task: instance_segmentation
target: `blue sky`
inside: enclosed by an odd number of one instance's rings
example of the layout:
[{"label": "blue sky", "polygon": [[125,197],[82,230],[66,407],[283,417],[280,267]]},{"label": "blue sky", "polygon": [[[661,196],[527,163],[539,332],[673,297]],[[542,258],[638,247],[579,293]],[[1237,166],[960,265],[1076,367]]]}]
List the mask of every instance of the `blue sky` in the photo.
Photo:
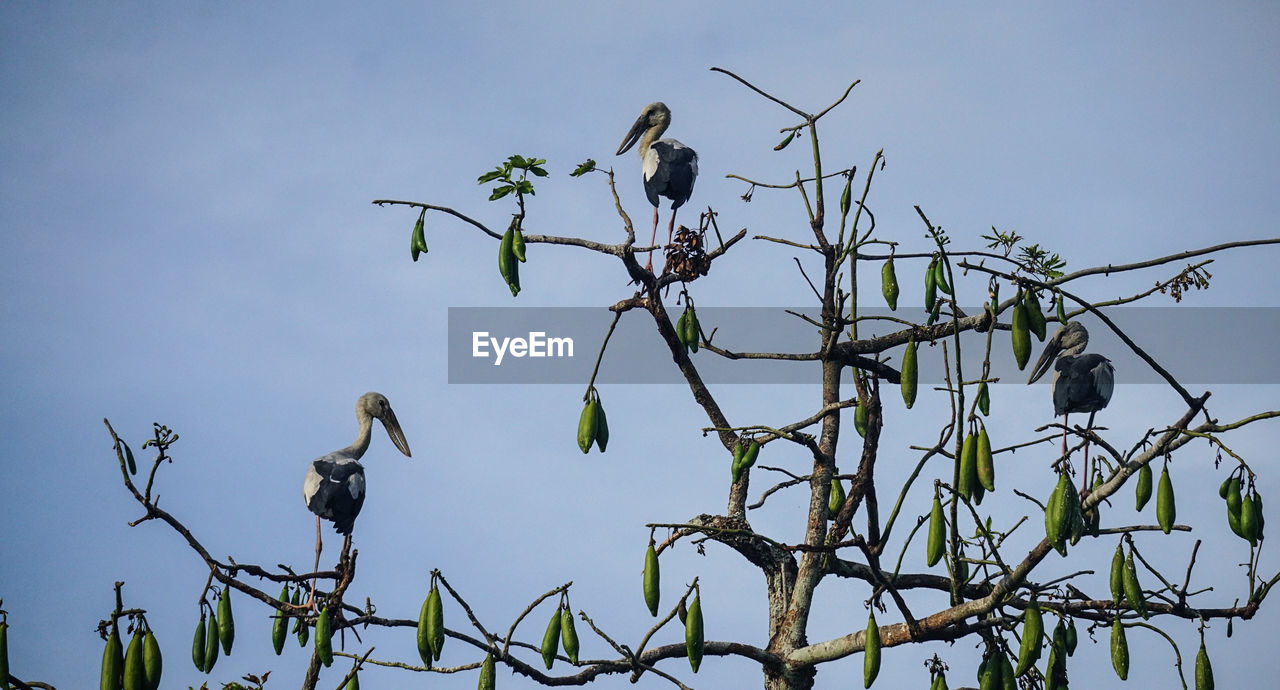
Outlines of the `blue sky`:
[{"label": "blue sky", "polygon": [[[502,629],[536,595],[573,579],[572,602],[628,642],[648,629],[638,586],[646,524],[724,510],[727,456],[700,433],[699,414],[683,386],[602,386],[614,436],[608,454],[582,457],[571,441],[584,385],[449,386],[444,347],[449,306],[603,306],[631,295],[618,263],[567,249],[533,246],[515,302],[493,270],[494,243],[446,217],[428,217],[429,254],[415,265],[406,256],[412,212],[369,205],[377,197],[446,204],[501,228],[510,207],[489,202],[474,178],[513,152],[547,157],[552,174],[532,201],[528,230],[616,241],[622,231],[601,176],[566,177],[586,157],[615,167],[625,208],[643,224],[649,218],[635,157],[611,155],[643,104],[663,99],[675,114],[670,133],[699,151],[701,175],[689,210],[714,206],[724,229],[803,239],[803,210],[796,195],[760,192],[746,205],[731,172],[782,183],[806,166],[804,145],[770,151],[794,117],[707,68],[720,65],[808,111],[824,108],[855,78],[863,81],[821,129],[828,170],[888,156],[870,199],[881,229],[907,252],[927,249],[914,203],[970,249],[991,226],[1015,230],[1061,253],[1071,267],[1132,261],[1230,240],[1274,236],[1280,112],[1276,9],[1247,3],[930,6],[745,3],[460,3],[455,5],[314,3],[58,5],[17,1],[0,6],[0,253],[10,261],[0,280],[1,436],[7,440],[0,594],[9,613],[11,666],[18,676],[81,688],[95,676],[101,646],[91,629],[112,607],[111,582],[125,580],[126,605],[149,609],[174,686],[201,683],[185,655],[205,572],[176,535],[155,523],[126,527],[139,512],[118,482],[103,416],[138,448],[156,420],[182,433],[175,464],[161,468],[161,500],[217,554],[260,564],[310,564],[313,524],[298,495],[306,462],[351,441],[355,397],[375,389],[391,398],[415,455],[406,461],[378,434],[367,457],[370,498],[355,530],[362,565],[354,591],[396,617],[413,617],[438,566],[492,629]],[[665,596],[700,575],[710,638],[765,642],[761,579],[726,549],[681,547],[664,557]],[[1229,605],[1241,586],[1242,542],[1227,535],[1212,488],[1225,475],[1204,447],[1175,456],[1180,516],[1206,515],[1195,582],[1217,586],[1211,605]],[[787,250],[747,242],[694,289],[700,306],[803,306],[809,293]],[[1280,306],[1276,248],[1225,253],[1212,266],[1214,288],[1187,298],[1192,306]],[[1272,648],[1280,619],[1267,608],[1259,619],[1208,632],[1220,685],[1248,686],[1280,669]],[[278,659],[269,652],[267,612],[241,601],[237,650],[214,671],[218,681],[274,669],[269,687],[292,687],[306,661],[295,646]],[[810,413],[818,397],[811,386],[726,386],[718,391],[733,423],[787,423]],[[1102,418],[1121,445],[1177,416],[1177,399],[1159,386],[1122,386]],[[999,385],[994,405],[1003,438],[1027,438],[1051,417],[1047,388]],[[924,685],[921,661],[937,651],[966,679],[977,661],[968,644],[887,649],[880,683]],[[862,627],[866,588],[830,580],[820,593],[811,641]],[[908,445],[926,442],[947,408],[937,392],[886,428],[886,445],[914,465]],[[1212,411],[1224,421],[1277,405],[1276,386],[1213,386]],[[757,685],[760,672],[741,660],[708,659],[697,678],[676,662],[665,667],[696,687]],[[804,496],[780,495],[750,517],[757,530],[794,542]],[[1134,631],[1135,664],[1154,687],[1173,683],[1168,645]],[[1226,441],[1265,472],[1278,439],[1275,424],[1247,429]],[[1112,686],[1103,633],[1071,666],[1086,687]],[[1086,295],[1102,300],[1142,289],[1169,274],[1156,271],[1087,283]],[[1004,476],[1029,494],[1048,495],[1047,463],[1015,457]],[[408,631],[366,635],[378,658],[413,660]],[[1180,576],[1193,538],[1143,542]],[[422,679],[387,671],[366,676],[367,687],[405,687]],[[1170,627],[1186,655],[1195,654],[1193,624]],[[824,667],[824,679],[857,673],[857,656]],[[769,462],[804,472],[804,457],[781,450]],[[444,651],[452,665],[480,659],[454,642]],[[430,679],[439,687],[472,687],[475,674]],[[992,507],[997,517],[1025,514],[1025,502]],[[1263,493],[1280,496],[1280,481],[1263,474]],[[903,302],[920,299],[918,286],[904,278]],[[583,657],[606,656],[607,646],[589,640]],[[896,475],[884,462],[882,502]],[[457,607],[446,609],[447,625],[463,627]],[[961,284],[981,300],[985,280]],[[538,640],[540,619],[522,637]]]}]

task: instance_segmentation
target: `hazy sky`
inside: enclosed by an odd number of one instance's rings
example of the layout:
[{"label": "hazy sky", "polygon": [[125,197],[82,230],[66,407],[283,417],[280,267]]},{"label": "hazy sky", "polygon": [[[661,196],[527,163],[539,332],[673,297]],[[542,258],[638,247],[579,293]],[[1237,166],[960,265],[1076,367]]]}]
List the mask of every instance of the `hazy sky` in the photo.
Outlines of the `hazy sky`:
[{"label": "hazy sky", "polygon": [[[728,172],[783,184],[807,166],[808,139],[778,154],[770,150],[796,118],[709,67],[725,67],[804,110],[819,111],[860,78],[848,101],[821,123],[827,169],[867,165],[882,147],[888,160],[869,198],[881,234],[907,252],[928,250],[916,203],[964,249],[993,227],[1016,231],[1062,255],[1070,267],[1129,262],[1236,239],[1276,236],[1280,106],[1279,12],[1260,3],[933,4],[905,10],[900,3],[497,3],[5,3],[0,6],[0,253],[10,264],[0,277],[0,437],[5,438],[0,594],[9,613],[11,666],[16,675],[74,689],[92,684],[102,649],[92,629],[113,608],[112,582],[123,579],[126,606],[145,608],[166,652],[166,688],[200,684],[186,653],[207,571],[176,534],[154,521],[130,529],[140,510],[120,484],[103,416],[138,449],[157,420],[183,435],[157,481],[161,501],[217,556],[309,569],[314,525],[298,494],[307,461],[351,442],[355,398],[370,389],[389,396],[415,455],[406,461],[378,429],[366,460],[370,497],[355,528],[361,568],[348,599],[371,597],[384,616],[415,618],[432,568],[440,568],[491,630],[503,630],[534,597],[572,579],[571,601],[618,639],[634,646],[651,624],[638,587],[647,524],[724,511],[728,455],[698,430],[706,423],[683,385],[601,385],[613,435],[608,454],[583,456],[572,443],[585,380],[567,385],[449,385],[446,358],[448,307],[605,306],[633,294],[617,261],[563,247],[532,246],[515,301],[494,269],[495,243],[442,214],[427,218],[428,256],[410,262],[411,210],[370,206],[376,197],[446,204],[501,229],[512,205],[490,202],[474,178],[512,153],[543,156],[551,173],[531,200],[528,230],[616,242],[623,232],[602,176],[567,177],[586,157],[617,170],[623,205],[640,226],[650,219],[635,154],[612,155],[640,108],[660,99],[673,110],[672,135],[699,151],[701,176],[682,221],[712,205],[723,229],[805,240],[804,206],[795,194],[757,190],[749,205]],[[1244,595],[1246,546],[1227,532],[1214,488],[1226,474],[1203,443],[1173,459],[1180,518],[1197,520],[1195,533],[1142,538],[1139,546],[1181,583],[1193,540],[1203,539],[1192,588],[1214,586],[1201,605],[1226,606]],[[680,546],[662,558],[666,601],[701,576],[708,637],[766,644],[763,580],[727,548]],[[746,241],[692,287],[699,306],[812,306],[790,248]],[[1253,687],[1280,672],[1274,646],[1280,619],[1270,606],[1227,639],[1222,621],[1206,633],[1221,687]],[[1184,299],[1189,306],[1280,307],[1277,248],[1228,252],[1211,265],[1213,288]],[[268,611],[239,598],[237,648],[212,674],[218,682],[273,669],[269,688],[295,687],[307,658],[291,639],[282,658],[270,653]],[[942,394],[927,390],[910,414],[890,399],[878,494],[888,502],[948,413]],[[732,423],[784,425],[817,409],[816,386],[740,386],[715,389]],[[1121,385],[1099,422],[1121,448],[1181,413],[1166,387]],[[886,649],[880,686],[924,687],[923,661],[936,652],[952,665],[951,687],[971,683],[978,656],[968,642]],[[1047,387],[997,386],[991,431],[1008,444],[1052,420]],[[810,639],[815,642],[865,625],[867,586],[830,578],[819,592]],[[738,658],[708,658],[697,677],[678,659],[662,666],[696,688],[759,686],[760,669]],[[805,496],[793,489],[748,515],[757,530],[787,542],[801,539]],[[1155,688],[1175,683],[1169,645],[1140,628],[1131,632],[1134,677]],[[1274,423],[1246,429],[1226,442],[1261,471],[1264,494],[1280,497],[1271,462],[1279,436]],[[1277,404],[1277,386],[1212,386],[1211,412],[1226,422]],[[1001,464],[1001,481],[1040,497],[1053,486],[1047,459],[1023,452]],[[1114,687],[1103,628],[1069,666],[1079,687]],[[387,660],[416,661],[411,631],[370,631],[347,647]],[[1145,290],[1178,269],[1168,267],[1078,285],[1092,300]],[[1114,539],[1080,548],[1092,561],[1050,561],[1038,580],[1107,564]],[[990,511],[1006,524],[1031,511],[1027,544],[1039,528],[1034,506],[1005,492]],[[843,686],[862,669],[860,654],[823,667],[818,687]],[[361,675],[366,687],[419,687],[423,677],[378,669]],[[1193,622],[1167,625],[1189,663],[1197,641]],[[920,302],[919,266],[902,264],[904,305]],[[806,473],[804,455],[786,448],[765,462]],[[483,656],[452,640],[441,663],[466,664]],[[521,639],[539,641],[547,613],[539,609],[518,629]],[[475,672],[427,679],[436,688],[473,688]],[[607,645],[583,633],[583,658],[612,657]],[[905,510],[926,513],[928,485],[916,483]],[[1135,521],[1127,488],[1113,506],[1118,521]],[[446,625],[470,632],[458,607],[446,603]],[[986,282],[973,276],[959,286],[977,304]],[[1265,333],[1275,334],[1275,311],[1257,310]],[[499,687],[527,687],[500,669]],[[604,328],[580,348],[592,358]],[[946,604],[925,595],[919,611]],[[672,687],[650,675],[641,687]],[[759,471],[752,498],[769,484]]]}]

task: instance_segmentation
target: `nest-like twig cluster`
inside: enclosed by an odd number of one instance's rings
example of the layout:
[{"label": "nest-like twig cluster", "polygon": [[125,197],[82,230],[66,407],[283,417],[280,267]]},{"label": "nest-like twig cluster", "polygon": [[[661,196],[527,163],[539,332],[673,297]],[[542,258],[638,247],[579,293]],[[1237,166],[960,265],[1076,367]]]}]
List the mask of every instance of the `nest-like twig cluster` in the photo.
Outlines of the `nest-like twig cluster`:
[{"label": "nest-like twig cluster", "polygon": [[707,274],[711,264],[706,251],[705,230],[693,230],[681,225],[677,230],[670,245],[665,248],[666,264],[666,271],[675,275],[685,282],[689,282]]}]

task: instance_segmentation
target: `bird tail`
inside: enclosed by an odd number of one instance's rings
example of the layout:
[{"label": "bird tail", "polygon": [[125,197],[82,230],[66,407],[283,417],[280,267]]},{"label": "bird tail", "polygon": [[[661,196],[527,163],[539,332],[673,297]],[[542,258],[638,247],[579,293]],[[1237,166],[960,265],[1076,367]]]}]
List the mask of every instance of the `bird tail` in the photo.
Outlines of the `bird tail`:
[{"label": "bird tail", "polygon": [[343,535],[348,536],[352,533],[354,524],[354,518],[350,518],[348,519],[336,519],[332,521],[335,532]]}]

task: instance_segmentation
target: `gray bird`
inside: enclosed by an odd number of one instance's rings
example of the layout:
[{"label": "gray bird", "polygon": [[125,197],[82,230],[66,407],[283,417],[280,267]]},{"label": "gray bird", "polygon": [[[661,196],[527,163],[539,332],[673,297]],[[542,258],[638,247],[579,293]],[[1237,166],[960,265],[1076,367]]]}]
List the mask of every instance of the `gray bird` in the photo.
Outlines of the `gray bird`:
[{"label": "gray bird", "polygon": [[[659,197],[670,199],[672,212],[668,228],[668,245],[671,241],[677,209],[690,198],[698,172],[696,152],[675,139],[669,138],[658,139],[670,125],[671,112],[663,102],[655,102],[646,106],[625,137],[615,155],[622,155],[638,142],[646,195],[653,207],[653,230],[650,245],[654,245],[659,217]],[[646,270],[652,270],[652,250],[650,252]]]},{"label": "gray bird", "polygon": [[317,572],[322,548],[320,518],[330,520],[337,532],[345,536],[344,551],[347,547],[355,520],[365,502],[365,484],[364,467],[358,462],[369,447],[373,419],[381,421],[394,445],[407,457],[411,457],[411,452],[399,423],[386,397],[377,392],[368,392],[360,397],[355,406],[359,429],[355,442],[346,448],[332,452],[312,461],[308,467],[303,486],[303,496],[309,510],[316,514],[316,567]]},{"label": "gray bird", "polygon": [[[1114,387],[1114,367],[1105,356],[1095,353],[1081,354],[1088,343],[1088,332],[1082,324],[1076,321],[1070,321],[1057,331],[1046,345],[1028,380],[1029,385],[1041,378],[1053,363],[1052,392],[1055,415],[1064,416],[1063,455],[1066,456],[1066,430],[1068,414],[1074,412],[1088,412],[1090,416],[1086,428],[1091,428],[1096,411],[1105,408],[1111,399]],[[1085,448],[1085,477],[1088,477],[1088,442],[1086,437]]]}]

